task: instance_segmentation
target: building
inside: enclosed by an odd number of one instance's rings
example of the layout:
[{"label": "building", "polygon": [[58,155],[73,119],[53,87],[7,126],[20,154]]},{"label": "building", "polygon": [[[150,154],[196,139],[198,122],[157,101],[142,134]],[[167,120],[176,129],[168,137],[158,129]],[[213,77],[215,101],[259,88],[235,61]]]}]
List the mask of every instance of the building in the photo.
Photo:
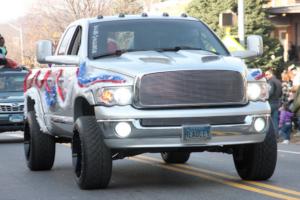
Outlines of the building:
[{"label": "building", "polygon": [[300,52],[300,0],[271,0],[268,4],[268,11],[270,15],[270,19],[275,26],[275,30],[273,33],[274,37],[279,39],[284,48],[284,57],[285,61],[289,61],[300,62]]}]

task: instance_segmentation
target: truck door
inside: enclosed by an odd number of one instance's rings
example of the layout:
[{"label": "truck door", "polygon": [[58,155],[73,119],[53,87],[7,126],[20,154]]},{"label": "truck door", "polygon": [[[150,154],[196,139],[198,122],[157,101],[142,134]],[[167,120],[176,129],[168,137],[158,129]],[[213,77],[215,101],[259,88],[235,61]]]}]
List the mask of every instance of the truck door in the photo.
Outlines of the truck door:
[{"label": "truck door", "polygon": [[[56,100],[55,105],[50,106],[47,122],[51,123],[53,131],[57,134],[64,136],[68,136],[72,133],[73,125],[73,88],[76,83],[77,85],[77,79],[76,75],[78,67],[77,65],[58,65],[56,64],[51,67],[51,79],[49,79],[52,84],[56,86]],[[56,55],[78,55],[80,50],[82,33],[82,28],[79,26],[73,26],[68,29],[64,37],[57,48]]]}]

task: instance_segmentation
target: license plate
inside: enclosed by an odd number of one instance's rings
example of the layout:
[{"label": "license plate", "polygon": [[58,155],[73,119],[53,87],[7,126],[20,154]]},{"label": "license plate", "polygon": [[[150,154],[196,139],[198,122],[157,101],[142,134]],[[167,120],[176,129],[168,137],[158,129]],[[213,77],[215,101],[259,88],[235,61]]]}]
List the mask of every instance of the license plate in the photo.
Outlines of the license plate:
[{"label": "license plate", "polygon": [[210,139],[211,139],[210,126],[211,125],[196,125],[192,126],[183,126],[182,139],[183,142],[201,142],[206,141]]},{"label": "license plate", "polygon": [[14,123],[23,122],[24,120],[24,116],[22,115],[12,115],[9,117],[9,121]]}]

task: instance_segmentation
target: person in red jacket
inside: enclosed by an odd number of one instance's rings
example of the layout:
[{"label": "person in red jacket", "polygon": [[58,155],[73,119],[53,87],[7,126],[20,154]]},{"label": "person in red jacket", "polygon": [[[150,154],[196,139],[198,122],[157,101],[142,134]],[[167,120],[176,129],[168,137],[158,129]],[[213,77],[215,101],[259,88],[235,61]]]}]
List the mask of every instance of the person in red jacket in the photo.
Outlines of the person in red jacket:
[{"label": "person in red jacket", "polygon": [[0,66],[5,67],[13,68],[14,69],[18,67],[18,63],[13,60],[6,57],[7,53],[7,51],[5,45],[5,41],[4,37],[0,34]]}]

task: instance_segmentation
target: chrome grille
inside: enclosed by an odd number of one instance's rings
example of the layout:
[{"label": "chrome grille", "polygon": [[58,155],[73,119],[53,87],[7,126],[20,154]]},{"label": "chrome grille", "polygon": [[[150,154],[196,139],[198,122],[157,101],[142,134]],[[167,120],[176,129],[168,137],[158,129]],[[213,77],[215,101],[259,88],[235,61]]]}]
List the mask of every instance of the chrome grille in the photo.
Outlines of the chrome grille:
[{"label": "chrome grille", "polygon": [[142,126],[149,127],[154,127],[173,126],[194,125],[204,124],[217,125],[237,124],[241,124],[245,123],[245,120],[246,116],[244,115],[241,115],[237,116],[224,116],[204,117],[184,118],[159,118],[141,119],[140,122]]},{"label": "chrome grille", "polygon": [[135,102],[136,106],[142,108],[169,107],[178,107],[201,106],[210,106],[233,105],[240,105],[245,104],[245,87],[244,80],[241,74],[237,71],[221,70],[190,70],[188,71],[175,71],[147,74],[141,77],[137,87],[137,96]]},{"label": "chrome grille", "polygon": [[0,104],[0,112],[23,112],[24,110],[24,105],[20,105],[6,104]]}]

